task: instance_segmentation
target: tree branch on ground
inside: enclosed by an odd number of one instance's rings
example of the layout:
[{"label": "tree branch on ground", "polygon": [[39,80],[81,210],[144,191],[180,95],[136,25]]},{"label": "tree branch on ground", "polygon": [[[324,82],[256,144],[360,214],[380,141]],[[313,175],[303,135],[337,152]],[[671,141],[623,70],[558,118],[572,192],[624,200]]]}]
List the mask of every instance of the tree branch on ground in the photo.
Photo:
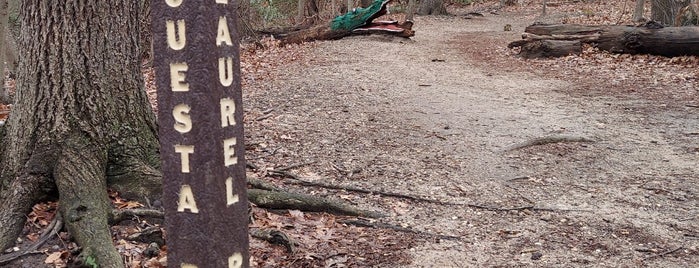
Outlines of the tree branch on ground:
[{"label": "tree branch on ground", "polygon": [[0,264],[4,264],[21,257],[27,254],[44,253],[35,251],[60,231],[63,227],[63,222],[60,213],[57,213],[54,218],[41,234],[39,239],[26,249],[19,251],[3,255],[0,256]]},{"label": "tree branch on ground", "polygon": [[514,144],[506,147],[501,151],[511,151],[526,148],[528,147],[544,145],[556,143],[571,143],[584,142],[588,143],[595,142],[595,140],[585,137],[580,136],[562,135],[549,135],[551,136],[540,137],[534,138],[521,143]]},{"label": "tree branch on ground", "polygon": [[400,232],[415,234],[417,235],[434,239],[451,240],[462,240],[464,237],[446,235],[434,234],[403,227],[395,225],[383,223],[376,222],[372,222],[364,219],[348,219],[344,220],[340,220],[339,222],[344,224],[357,226],[361,227],[365,227],[383,229],[388,229]]}]

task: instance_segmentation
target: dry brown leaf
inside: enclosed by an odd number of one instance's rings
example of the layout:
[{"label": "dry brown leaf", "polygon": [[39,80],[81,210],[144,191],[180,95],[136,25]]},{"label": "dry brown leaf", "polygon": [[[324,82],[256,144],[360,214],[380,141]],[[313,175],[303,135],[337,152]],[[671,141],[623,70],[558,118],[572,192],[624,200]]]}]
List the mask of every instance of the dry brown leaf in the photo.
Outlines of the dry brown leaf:
[{"label": "dry brown leaf", "polygon": [[63,252],[62,251],[58,251],[50,254],[47,257],[44,262],[44,263],[49,264],[53,264],[60,260]]}]

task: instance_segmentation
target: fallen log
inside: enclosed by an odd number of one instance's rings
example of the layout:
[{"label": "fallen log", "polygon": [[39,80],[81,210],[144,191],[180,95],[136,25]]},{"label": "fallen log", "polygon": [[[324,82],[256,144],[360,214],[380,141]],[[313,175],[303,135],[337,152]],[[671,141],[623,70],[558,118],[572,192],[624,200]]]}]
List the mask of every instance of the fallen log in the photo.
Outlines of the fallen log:
[{"label": "fallen log", "polygon": [[526,58],[547,57],[558,57],[573,54],[580,54],[582,50],[582,44],[592,44],[600,49],[614,53],[639,54],[650,54],[671,57],[689,55],[699,55],[699,27],[664,27],[654,22],[650,22],[640,26],[608,25],[600,25],[596,26],[588,25],[560,24],[537,24],[531,25],[526,28],[521,40],[511,42],[508,47],[521,47],[521,55]]},{"label": "fallen log", "polygon": [[415,35],[412,29],[413,22],[409,21],[400,23],[397,21],[378,21],[374,22],[373,20],[387,13],[387,4],[393,0],[375,0],[368,8],[357,8],[343,15],[336,17],[330,22],[309,28],[291,32],[286,34],[281,34],[274,36],[280,40],[280,45],[293,44],[319,40],[333,40],[342,38],[351,35],[380,34],[396,36],[408,38]]}]

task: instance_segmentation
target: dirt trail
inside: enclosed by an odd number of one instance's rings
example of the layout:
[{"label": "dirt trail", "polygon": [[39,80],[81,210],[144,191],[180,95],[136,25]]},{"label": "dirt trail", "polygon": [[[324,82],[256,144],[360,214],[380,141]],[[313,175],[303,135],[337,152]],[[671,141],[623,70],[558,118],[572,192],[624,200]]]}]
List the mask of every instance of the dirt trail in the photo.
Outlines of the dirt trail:
[{"label": "dirt trail", "polygon": [[[307,179],[413,195],[464,205],[440,205],[374,196],[342,197],[366,208],[378,208],[391,216],[381,221],[432,233],[464,237],[459,241],[428,241],[410,249],[415,267],[543,266],[548,267],[592,266],[623,267],[689,267],[699,263],[699,152],[699,114],[694,106],[672,105],[630,96],[623,98],[597,93],[580,93],[577,82],[552,79],[529,72],[513,72],[499,68],[483,68],[484,64],[466,56],[458,44],[469,44],[463,38],[474,33],[514,40],[529,22],[516,16],[488,15],[484,18],[468,19],[456,17],[416,18],[415,30],[419,33],[410,41],[372,36],[353,37],[315,45],[312,66],[286,69],[264,91],[248,93],[246,110],[254,112],[275,108],[273,120],[254,121],[248,128],[256,134],[251,143],[282,132],[284,143],[265,145],[279,149],[289,163],[315,161],[297,172]],[[556,143],[506,151],[507,146],[550,135],[593,139],[591,143]],[[505,24],[513,24],[513,32],[502,32]],[[512,210],[483,209],[475,206]],[[514,209],[529,206],[534,209]]]}]

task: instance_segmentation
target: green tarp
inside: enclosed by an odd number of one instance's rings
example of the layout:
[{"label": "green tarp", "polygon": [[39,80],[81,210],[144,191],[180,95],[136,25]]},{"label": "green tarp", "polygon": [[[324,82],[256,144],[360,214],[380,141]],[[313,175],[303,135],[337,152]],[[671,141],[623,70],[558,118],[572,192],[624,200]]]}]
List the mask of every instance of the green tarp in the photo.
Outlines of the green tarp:
[{"label": "green tarp", "polygon": [[331,23],[331,30],[346,30],[350,31],[365,25],[371,22],[375,18],[383,14],[378,14],[385,6],[391,0],[375,0],[369,7],[363,8],[356,8],[350,12],[339,16],[333,19]]}]

